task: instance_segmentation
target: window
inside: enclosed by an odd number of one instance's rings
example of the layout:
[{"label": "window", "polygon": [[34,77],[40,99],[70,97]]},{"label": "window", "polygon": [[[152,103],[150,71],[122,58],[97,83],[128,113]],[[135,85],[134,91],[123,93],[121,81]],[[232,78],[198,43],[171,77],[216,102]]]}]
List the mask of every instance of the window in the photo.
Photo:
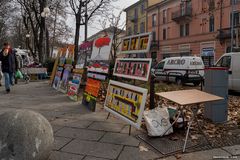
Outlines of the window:
[{"label": "window", "polygon": [[167,34],[166,36],[167,32],[166,29],[163,29],[163,40],[166,40],[166,38]]},{"label": "window", "polygon": [[135,8],[134,13],[134,18],[137,19],[138,19],[138,8]]},{"label": "window", "polygon": [[229,56],[225,56],[223,57],[217,62],[216,66],[219,67],[225,67],[230,68],[231,66],[231,57]]},{"label": "window", "polygon": [[[233,24],[234,26],[238,26],[240,23],[240,12],[233,12]],[[230,27],[232,24],[232,14],[231,12],[230,19]]]},{"label": "window", "polygon": [[156,26],[156,22],[157,20],[156,14],[153,14],[152,17],[152,27],[155,27]]},{"label": "window", "polygon": [[141,13],[144,14],[145,12],[145,4],[142,4],[141,7]]},{"label": "window", "polygon": [[128,35],[131,35],[132,33],[132,28],[130,26],[128,29]]},{"label": "window", "polygon": [[188,36],[189,34],[189,24],[181,24],[180,27],[180,37]]},{"label": "window", "polygon": [[136,22],[134,25],[134,34],[137,34],[138,32],[138,24]]},{"label": "window", "polygon": [[209,32],[214,32],[214,16],[211,16],[209,20]]},{"label": "window", "polygon": [[232,6],[232,4],[236,4],[240,3],[240,0],[230,0],[231,4]]},{"label": "window", "polygon": [[145,22],[142,22],[140,25],[140,33],[144,33],[145,31]]},{"label": "window", "polygon": [[163,23],[164,25],[167,21],[167,10],[165,10],[167,9],[163,10]]},{"label": "window", "polygon": [[152,35],[153,41],[157,40],[156,39],[156,32],[154,31],[153,30]]},{"label": "window", "polygon": [[163,69],[165,62],[165,61],[158,63],[156,67],[154,68],[157,69]]},{"label": "window", "polygon": [[184,15],[185,13],[185,8],[184,3],[181,3],[180,6],[181,11],[181,15]]},{"label": "window", "polygon": [[209,0],[208,4],[209,2],[209,11],[211,11],[215,9],[215,0]]},{"label": "window", "polygon": [[185,24],[185,36],[188,36],[189,34],[189,24]]}]

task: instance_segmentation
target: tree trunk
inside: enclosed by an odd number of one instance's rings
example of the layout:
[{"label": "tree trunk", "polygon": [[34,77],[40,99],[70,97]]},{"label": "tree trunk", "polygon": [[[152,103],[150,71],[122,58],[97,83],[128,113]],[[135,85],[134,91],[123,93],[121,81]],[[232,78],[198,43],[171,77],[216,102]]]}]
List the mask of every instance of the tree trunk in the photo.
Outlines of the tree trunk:
[{"label": "tree trunk", "polygon": [[51,58],[53,56],[53,52],[55,43],[56,29],[57,18],[58,12],[58,7],[56,7],[56,9],[55,13],[56,11],[55,16],[54,24],[53,33],[52,46],[51,51]]},{"label": "tree trunk", "polygon": [[46,45],[46,53],[47,59],[50,58],[50,49],[49,45],[50,47],[49,42],[49,32],[47,28],[46,29],[45,31],[46,33],[45,37],[46,35],[46,43],[45,41]]},{"label": "tree trunk", "polygon": [[75,37],[74,46],[75,44],[74,57],[74,68],[77,62],[78,52],[79,39],[80,33],[80,27],[81,23],[80,25],[80,19],[81,17],[80,16],[82,15],[78,14],[74,17],[76,17],[76,24]]}]

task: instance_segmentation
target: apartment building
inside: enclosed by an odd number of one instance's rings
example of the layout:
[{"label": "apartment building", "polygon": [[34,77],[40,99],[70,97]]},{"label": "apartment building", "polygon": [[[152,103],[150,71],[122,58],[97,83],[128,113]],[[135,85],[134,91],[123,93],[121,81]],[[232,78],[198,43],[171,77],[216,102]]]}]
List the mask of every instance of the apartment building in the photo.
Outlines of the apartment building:
[{"label": "apartment building", "polygon": [[139,0],[139,1],[132,5],[128,7],[124,10],[126,13],[126,31],[127,35],[134,35],[140,33],[145,33],[146,31],[147,21],[146,14],[146,10],[148,5],[147,4],[147,0]]},{"label": "apartment building", "polygon": [[[159,45],[158,50],[153,50],[151,54],[153,58],[155,57],[159,60],[167,57],[176,56],[181,56],[196,55],[202,57],[206,66],[211,65],[223,54],[231,51],[231,29],[234,31],[232,35],[234,36],[233,46],[238,46],[238,32],[240,24],[240,5],[239,0],[168,0],[148,0],[147,17],[147,31],[153,31],[153,38]],[[233,28],[230,27],[233,23]]]}]

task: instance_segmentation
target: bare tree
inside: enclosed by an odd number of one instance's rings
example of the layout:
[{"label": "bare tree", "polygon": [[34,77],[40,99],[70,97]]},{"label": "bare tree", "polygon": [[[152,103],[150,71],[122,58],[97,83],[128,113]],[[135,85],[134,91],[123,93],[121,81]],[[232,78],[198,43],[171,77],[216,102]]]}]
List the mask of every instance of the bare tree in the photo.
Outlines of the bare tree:
[{"label": "bare tree", "polygon": [[105,26],[109,26],[108,31],[113,35],[113,39],[111,53],[110,52],[111,57],[110,70],[110,77],[111,75],[111,70],[113,69],[119,48],[121,44],[121,40],[124,35],[125,37],[125,30],[126,24],[125,22],[121,22],[121,18],[123,11],[121,11],[117,14],[113,14],[115,13],[113,12],[104,16],[105,18],[101,21],[100,19],[99,22],[104,30],[105,29],[108,28]]},{"label": "bare tree", "polygon": [[103,14],[105,12],[109,9],[108,7],[110,6],[111,0],[69,0],[69,3],[72,10],[74,14],[75,18],[75,27],[76,25],[75,32],[75,36],[74,45],[75,45],[74,60],[75,64],[77,60],[78,50],[79,41],[80,33],[80,27],[81,25],[85,25],[85,42],[87,39],[87,26],[88,22],[92,19],[97,15]]},{"label": "bare tree", "polygon": [[[67,31],[66,33],[69,34],[69,28],[68,28],[66,23],[62,23],[63,21],[59,22],[62,17],[66,18],[65,10],[66,6],[66,1],[62,0],[52,0],[47,3],[47,0],[15,0],[21,5],[22,11],[22,16],[26,30],[27,30],[29,34],[31,32],[34,38],[34,46],[35,50],[33,52],[34,58],[40,57],[39,58],[39,62],[44,62],[46,58],[50,56],[50,38],[52,41],[51,45],[55,45],[56,38],[56,34],[59,27],[62,28],[67,28]],[[51,9],[53,14],[48,17],[48,18],[40,16],[43,11],[46,6],[47,8],[47,6]],[[50,24],[47,27],[46,24]],[[29,49],[31,50],[31,48],[29,45]],[[44,51],[43,48],[47,48]],[[45,47],[43,46],[46,45]]]}]

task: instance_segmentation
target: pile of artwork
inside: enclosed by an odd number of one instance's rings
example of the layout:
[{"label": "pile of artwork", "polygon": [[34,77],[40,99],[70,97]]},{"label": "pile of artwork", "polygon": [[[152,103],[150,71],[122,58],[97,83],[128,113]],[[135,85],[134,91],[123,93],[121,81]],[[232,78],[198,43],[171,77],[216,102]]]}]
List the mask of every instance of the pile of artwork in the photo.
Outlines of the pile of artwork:
[{"label": "pile of artwork", "polygon": [[[142,117],[145,105],[148,90],[144,88],[138,87],[134,85],[128,84],[116,81],[110,80],[108,87],[107,94],[105,101],[104,108],[111,113],[119,117],[127,122],[131,125],[139,129],[141,125]],[[148,81],[151,66],[152,58],[121,58],[116,60],[113,75],[129,79],[128,83],[132,80]],[[124,38],[122,42],[122,53],[130,54],[134,54],[143,53],[145,54],[149,52],[151,39],[151,33],[144,33],[146,34],[141,34]]]},{"label": "pile of artwork", "polygon": [[84,105],[92,111],[95,111],[96,107],[96,103],[98,96],[99,91],[101,87],[101,83],[106,80],[109,73],[110,54],[112,45],[112,36],[107,36],[96,39],[93,43],[92,52],[91,58],[88,60],[87,71],[88,71],[87,76],[87,81],[85,90],[83,96],[82,104]]}]

